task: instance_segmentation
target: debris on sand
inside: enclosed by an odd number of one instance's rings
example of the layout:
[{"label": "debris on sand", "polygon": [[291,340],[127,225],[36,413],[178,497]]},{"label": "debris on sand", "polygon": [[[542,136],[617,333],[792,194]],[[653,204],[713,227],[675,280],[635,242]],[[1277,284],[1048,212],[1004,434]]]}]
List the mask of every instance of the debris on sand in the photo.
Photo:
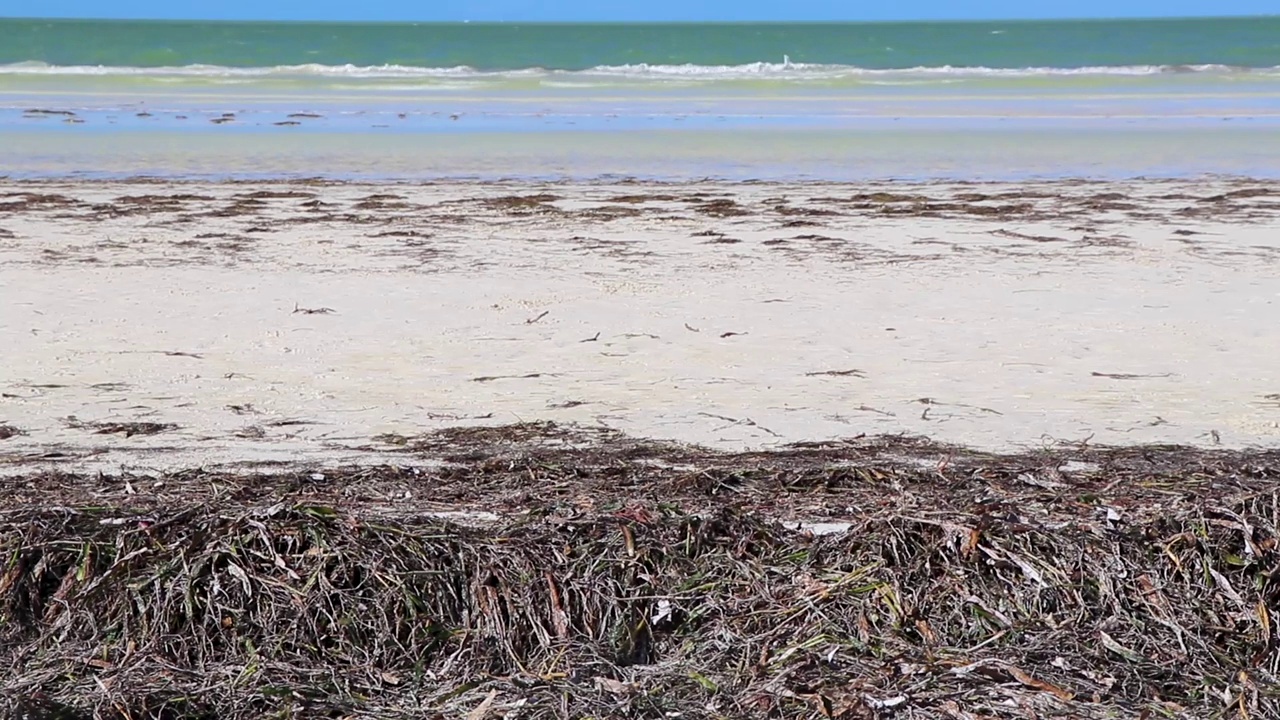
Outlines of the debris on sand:
[{"label": "debris on sand", "polygon": [[849,369],[845,370],[832,370],[807,372],[804,376],[811,377],[825,376],[838,377],[848,377],[865,378],[866,375],[864,371],[856,369]]},{"label": "debris on sand", "polygon": [[64,421],[69,428],[84,430],[100,435],[113,434],[123,435],[127,438],[137,435],[148,436],[171,431],[177,429],[177,425],[170,423],[142,422],[98,422],[82,421],[71,415]]},{"label": "debris on sand", "polygon": [[77,113],[67,110],[59,110],[34,108],[25,110],[23,114],[30,116],[52,116],[75,117]]},{"label": "debris on sand", "polygon": [[491,210],[503,212],[507,214],[520,215],[558,213],[559,209],[551,203],[561,199],[559,196],[547,193],[528,195],[516,195],[493,198],[480,201],[481,205]]},{"label": "debris on sand", "polygon": [[332,314],[336,312],[333,308],[327,307],[321,307],[311,308],[303,307],[296,303],[294,308],[291,314],[305,314],[309,315],[320,314]]},{"label": "debris on sand", "polygon": [[242,476],[193,470],[157,476],[79,476],[42,472],[0,482],[0,717],[469,717],[608,717],[951,718],[1274,717],[1280,710],[1275,661],[1280,533],[1275,497],[1280,451],[1225,451],[1170,447],[1101,448],[1082,444],[1014,455],[990,455],[905,437],[861,438],[732,455],[543,423],[448,430],[395,443],[406,465]]}]

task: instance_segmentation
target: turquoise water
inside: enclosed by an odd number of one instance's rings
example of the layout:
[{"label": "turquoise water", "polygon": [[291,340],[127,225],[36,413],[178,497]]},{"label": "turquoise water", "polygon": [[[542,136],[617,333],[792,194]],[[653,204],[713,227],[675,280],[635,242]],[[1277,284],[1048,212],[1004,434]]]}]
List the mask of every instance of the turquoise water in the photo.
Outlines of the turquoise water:
[{"label": "turquoise water", "polygon": [[431,24],[217,23],[112,21],[0,20],[0,64],[38,62],[53,66],[172,67],[199,65],[239,68],[314,65],[336,67],[472,68],[483,71],[540,69],[576,71],[643,64],[665,66],[750,66],[756,63],[782,63],[787,56],[794,63],[868,69],[941,68],[1139,68],[1219,65],[1240,68],[1275,68],[1280,65],[1280,16],[1265,18],[1081,21],[781,24]]},{"label": "turquoise water", "polygon": [[[591,177],[635,171],[649,177],[994,177],[1109,175],[1280,174],[1280,58],[1280,17],[1232,19],[926,23],[591,25],[236,23],[0,20],[0,172],[19,176],[80,173],[251,176],[266,164],[278,175],[386,175],[402,178],[489,175]],[[395,162],[395,146],[414,162]]]}]

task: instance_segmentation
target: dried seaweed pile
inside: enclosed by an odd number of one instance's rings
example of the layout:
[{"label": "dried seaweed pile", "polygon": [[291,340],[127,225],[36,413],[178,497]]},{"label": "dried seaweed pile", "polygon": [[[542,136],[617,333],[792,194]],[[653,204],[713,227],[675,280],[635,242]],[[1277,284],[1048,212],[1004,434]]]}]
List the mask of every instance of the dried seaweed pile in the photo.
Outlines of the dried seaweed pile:
[{"label": "dried seaweed pile", "polygon": [[[1280,452],[1204,452],[1185,448],[1063,449],[1013,456],[982,455],[895,437],[732,456],[565,431],[552,425],[456,431],[406,443],[406,459],[451,456],[450,463],[248,477],[190,471],[162,478],[42,476],[3,481],[0,520],[0,700],[8,717],[88,718],[432,717],[461,718],[677,717],[946,718],[1276,717],[1280,710],[1276,645]],[[468,507],[499,512],[496,522],[479,515],[442,517],[441,511]],[[815,523],[848,522],[842,533]]]}]

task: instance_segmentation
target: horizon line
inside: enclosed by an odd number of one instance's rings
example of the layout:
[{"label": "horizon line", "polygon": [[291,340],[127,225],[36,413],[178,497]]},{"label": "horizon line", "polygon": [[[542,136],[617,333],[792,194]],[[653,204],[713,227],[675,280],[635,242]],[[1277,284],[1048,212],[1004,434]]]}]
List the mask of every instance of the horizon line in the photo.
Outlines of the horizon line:
[{"label": "horizon line", "polygon": [[520,24],[531,25],[675,25],[720,24],[895,24],[945,22],[949,23],[984,22],[1054,22],[1161,21],[1265,19],[1280,18],[1280,13],[1262,14],[1194,15],[1169,15],[1062,16],[1052,17],[980,17],[976,18],[944,17],[877,19],[831,18],[825,19],[755,19],[613,20],[591,19],[582,20],[554,19],[475,20],[459,19],[369,19],[235,18],[187,17],[105,17],[0,15],[0,22],[16,20],[39,21],[121,22],[266,23],[347,24],[400,24],[499,25]]}]

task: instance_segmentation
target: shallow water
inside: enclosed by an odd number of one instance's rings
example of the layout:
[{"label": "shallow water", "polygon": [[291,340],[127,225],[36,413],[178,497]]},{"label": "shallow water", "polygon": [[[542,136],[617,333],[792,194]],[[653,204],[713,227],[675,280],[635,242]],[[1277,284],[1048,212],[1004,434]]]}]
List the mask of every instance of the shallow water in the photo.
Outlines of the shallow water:
[{"label": "shallow water", "polygon": [[950,179],[1236,175],[1275,176],[1280,169],[1280,52],[1274,19],[1079,23],[634,26],[501,26],[0,22],[0,107],[0,171],[15,177],[148,175],[217,178],[288,176],[402,180],[473,177],[569,178]]},{"label": "shallow water", "polygon": [[872,127],[845,130],[762,128],[721,131],[711,128],[676,130],[562,130],[554,132],[422,132],[386,130],[365,132],[251,129],[188,132],[180,131],[61,129],[56,132],[33,130],[0,132],[0,165],[10,177],[120,178],[138,176],[215,179],[322,178],[411,181],[458,178],[492,178],[689,180],[709,177],[742,180],[924,180],[933,179],[1006,180],[1071,177],[1109,178],[1223,175],[1280,177],[1280,127],[1240,122],[1229,130],[1208,124],[1145,123],[1124,127],[1093,128],[1059,124],[1029,125],[1001,129],[920,123],[911,128]]}]

